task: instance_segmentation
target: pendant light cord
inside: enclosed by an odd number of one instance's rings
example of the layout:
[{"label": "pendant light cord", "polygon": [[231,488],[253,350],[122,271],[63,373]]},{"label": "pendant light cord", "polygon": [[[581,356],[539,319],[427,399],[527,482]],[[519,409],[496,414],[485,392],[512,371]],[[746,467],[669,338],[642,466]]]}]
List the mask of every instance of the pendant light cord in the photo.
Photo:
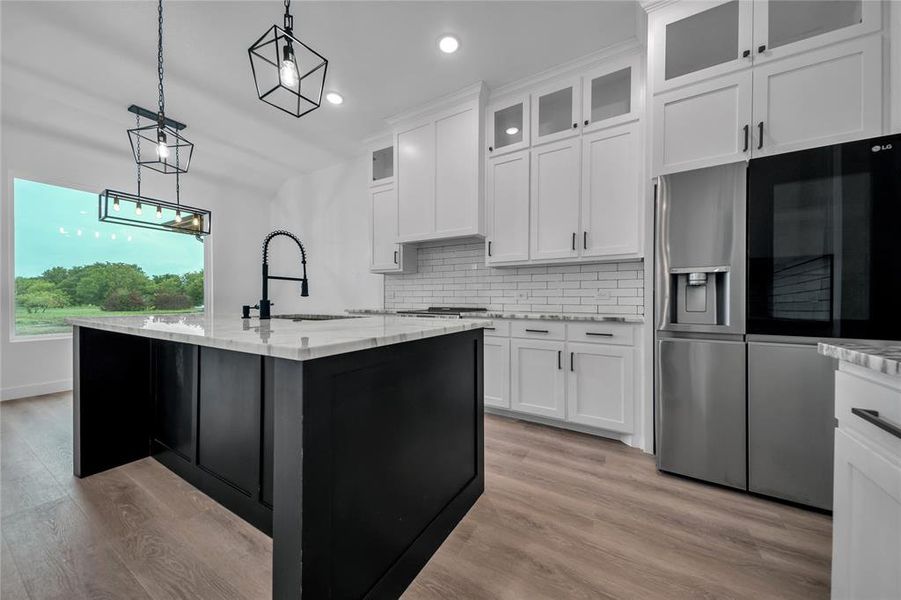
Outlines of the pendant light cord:
[{"label": "pendant light cord", "polygon": [[159,0],[158,5],[158,68],[159,90],[159,125],[161,129],[164,125],[165,103],[163,81],[164,74],[163,63],[163,1]]},{"label": "pendant light cord", "polygon": [[[137,162],[136,160],[137,180],[137,195],[141,196],[141,136],[139,132],[136,136],[136,154]],[[136,113],[136,129],[140,130],[140,115]]]},{"label": "pendant light cord", "polygon": [[284,3],[285,7],[284,24],[285,32],[291,35],[293,31],[293,17],[290,13],[290,0],[285,0]]}]

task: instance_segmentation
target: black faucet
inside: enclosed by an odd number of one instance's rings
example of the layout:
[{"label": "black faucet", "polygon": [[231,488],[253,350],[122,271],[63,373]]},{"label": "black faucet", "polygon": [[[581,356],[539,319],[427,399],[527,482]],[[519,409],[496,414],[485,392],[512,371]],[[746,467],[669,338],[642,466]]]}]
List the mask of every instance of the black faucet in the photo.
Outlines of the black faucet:
[{"label": "black faucet", "polygon": [[[309,297],[306,267],[306,258],[304,246],[296,235],[285,230],[276,230],[267,235],[263,243],[262,254],[262,297],[257,305],[253,306],[246,305],[242,306],[242,318],[249,318],[251,308],[258,309],[260,320],[272,318],[270,310],[273,303],[268,298],[268,281],[272,279],[296,281],[301,281],[301,297]],[[302,255],[303,278],[269,275],[268,254],[269,242],[276,236],[286,236],[293,240],[298,246]]]}]

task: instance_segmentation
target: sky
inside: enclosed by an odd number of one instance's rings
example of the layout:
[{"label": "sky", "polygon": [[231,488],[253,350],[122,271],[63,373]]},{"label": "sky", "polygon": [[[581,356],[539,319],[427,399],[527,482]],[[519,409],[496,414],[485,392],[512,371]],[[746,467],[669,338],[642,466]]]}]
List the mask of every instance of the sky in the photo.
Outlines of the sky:
[{"label": "sky", "polygon": [[[203,269],[203,244],[190,235],[103,222],[98,221],[98,194],[19,179],[14,179],[15,250],[15,276],[35,277],[54,266],[72,267],[100,262],[120,262],[139,265],[150,276],[171,273],[180,274]],[[148,221],[156,220],[153,209],[144,209],[143,218]],[[134,205],[123,203],[120,210],[134,216]],[[163,220],[172,218],[168,214],[164,214]]]}]

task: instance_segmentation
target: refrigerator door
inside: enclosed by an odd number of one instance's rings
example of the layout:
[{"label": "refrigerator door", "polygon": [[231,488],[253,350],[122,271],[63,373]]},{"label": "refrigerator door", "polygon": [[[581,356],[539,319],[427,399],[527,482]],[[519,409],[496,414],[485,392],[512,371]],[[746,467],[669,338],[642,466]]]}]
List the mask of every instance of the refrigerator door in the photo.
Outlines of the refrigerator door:
[{"label": "refrigerator door", "polygon": [[747,487],[746,454],[745,345],[743,341],[728,341],[667,337],[658,339],[657,388],[657,466],[662,470],[741,489]]},{"label": "refrigerator door", "polygon": [[818,354],[816,345],[807,345],[763,342],[748,342],[748,387],[749,489],[754,492],[828,510],[832,509],[834,422],[834,377],[835,361]]}]

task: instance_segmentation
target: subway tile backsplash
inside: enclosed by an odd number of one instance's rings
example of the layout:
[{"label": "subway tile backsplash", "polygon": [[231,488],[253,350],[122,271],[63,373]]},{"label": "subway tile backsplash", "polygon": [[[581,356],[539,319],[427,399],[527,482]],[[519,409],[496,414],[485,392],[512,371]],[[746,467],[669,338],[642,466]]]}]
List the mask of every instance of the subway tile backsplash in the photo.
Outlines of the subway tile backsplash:
[{"label": "subway tile backsplash", "polygon": [[419,245],[417,273],[385,275],[385,309],[416,309],[438,306],[486,307],[490,310],[610,314],[644,314],[644,268],[641,260],[606,263],[495,268],[485,266],[484,243],[470,239],[456,242],[435,242]]}]

